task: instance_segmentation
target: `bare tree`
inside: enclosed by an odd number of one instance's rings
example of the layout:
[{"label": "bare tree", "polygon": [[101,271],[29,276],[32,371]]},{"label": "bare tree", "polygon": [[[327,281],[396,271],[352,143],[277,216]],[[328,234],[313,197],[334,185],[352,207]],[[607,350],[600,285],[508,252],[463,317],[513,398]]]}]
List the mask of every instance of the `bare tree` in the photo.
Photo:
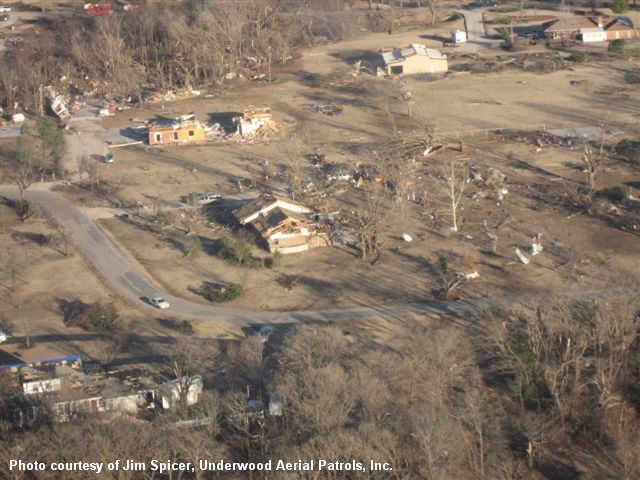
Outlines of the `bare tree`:
[{"label": "bare tree", "polygon": [[169,364],[172,375],[177,379],[181,379],[178,385],[178,392],[179,396],[178,400],[179,414],[185,414],[187,406],[187,398],[190,391],[195,384],[199,375],[204,374],[212,369],[218,357],[218,351],[215,345],[188,335],[181,335],[176,341],[175,345],[169,356]]},{"label": "bare tree", "polygon": [[8,175],[16,184],[19,190],[20,198],[21,202],[25,203],[24,192],[35,182],[36,168],[34,159],[36,154],[33,150],[31,141],[27,133],[23,133],[18,137],[15,160],[16,158],[16,164],[14,170]]},{"label": "bare tree", "polygon": [[447,197],[452,219],[452,225],[451,229],[455,232],[459,232],[458,217],[459,209],[464,198],[464,194],[469,183],[469,178],[468,169],[465,161],[461,158],[453,158],[443,164],[436,179],[441,191],[445,193]]},{"label": "bare tree", "polygon": [[365,192],[365,205],[361,208],[346,211],[345,215],[349,225],[355,232],[358,238],[358,244],[362,260],[379,258],[384,232],[388,221],[389,208],[383,195],[376,195],[371,192]]},{"label": "bare tree", "polygon": [[437,0],[427,0],[427,3],[430,14],[430,22],[432,26],[436,23],[436,16]]},{"label": "bare tree", "polygon": [[585,141],[584,146],[584,153],[581,157],[583,168],[586,175],[586,182],[589,192],[593,192],[595,189],[597,177],[600,171],[602,162],[604,158],[604,139],[602,139],[597,153],[594,153]]}]

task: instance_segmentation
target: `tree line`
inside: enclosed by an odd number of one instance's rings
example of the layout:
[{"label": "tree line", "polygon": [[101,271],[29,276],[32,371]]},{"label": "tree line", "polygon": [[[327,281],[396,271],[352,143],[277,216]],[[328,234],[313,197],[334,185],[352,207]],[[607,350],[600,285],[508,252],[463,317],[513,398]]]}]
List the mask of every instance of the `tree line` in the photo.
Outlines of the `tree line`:
[{"label": "tree line", "polygon": [[339,0],[334,2],[275,0],[256,1],[244,0],[217,2],[191,0],[174,6],[167,2],[149,3],[141,10],[131,14],[121,13],[98,17],[87,16],[80,12],[73,15],[47,17],[43,27],[20,48],[6,53],[0,73],[0,104],[12,110],[17,103],[19,109],[34,113],[42,111],[42,86],[52,85],[65,93],[81,94],[89,91],[101,97],[124,98],[158,90],[199,88],[222,82],[227,74],[266,72],[272,65],[283,64],[292,58],[300,47],[311,44],[319,36],[333,41],[357,32],[363,19],[354,20],[357,12],[345,12],[345,1]]},{"label": "tree line", "polygon": [[[174,346],[167,364],[172,376],[202,375],[208,387],[199,404],[157,416],[153,422],[103,421],[94,415],[65,424],[46,423],[25,432],[16,432],[0,421],[0,434],[6,447],[0,450],[0,473],[14,479],[39,478],[5,470],[9,459],[22,457],[55,462],[169,459],[197,464],[199,459],[246,462],[291,461],[320,458],[338,461],[388,462],[394,470],[358,472],[358,479],[496,479],[503,480],[593,478],[637,479],[640,475],[638,421],[640,403],[639,302],[626,292],[612,293],[609,298],[585,300],[561,300],[544,305],[432,322],[397,321],[377,339],[344,325],[307,325],[296,328],[274,343],[250,335],[244,341],[216,345],[192,336],[182,336]],[[283,416],[256,415],[248,399],[267,401],[274,391],[283,398]],[[353,478],[352,472],[315,471],[304,478]],[[217,479],[216,472],[176,473],[173,478]],[[174,421],[189,418],[209,418],[198,427],[178,427]],[[153,472],[120,472],[112,478],[156,478]],[[249,479],[289,478],[282,472],[255,472]],[[84,478],[69,471],[67,479]],[[0,389],[0,397],[7,397],[7,387]]]}]

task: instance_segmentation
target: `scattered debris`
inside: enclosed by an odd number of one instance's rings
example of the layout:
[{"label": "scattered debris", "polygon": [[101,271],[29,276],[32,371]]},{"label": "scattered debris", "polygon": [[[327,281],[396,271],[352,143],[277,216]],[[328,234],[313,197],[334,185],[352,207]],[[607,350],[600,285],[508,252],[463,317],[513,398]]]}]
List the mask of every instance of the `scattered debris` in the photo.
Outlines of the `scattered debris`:
[{"label": "scattered debris", "polygon": [[470,280],[475,279],[480,277],[479,273],[476,271],[473,272],[464,274],[466,280]]},{"label": "scattered debris", "polygon": [[533,238],[532,243],[532,245],[530,251],[531,255],[534,256],[540,253],[543,249],[541,242],[542,235],[543,234],[539,233]]},{"label": "scattered debris", "polygon": [[111,103],[107,107],[101,108],[99,110],[98,115],[99,117],[114,116],[116,113],[116,109],[115,105]]},{"label": "scattered debris", "polygon": [[343,109],[335,105],[331,104],[324,104],[315,103],[312,108],[317,112],[330,116],[340,115],[343,111]]},{"label": "scattered debris", "polygon": [[505,174],[504,174],[498,170],[493,168],[494,167],[490,167],[488,170],[489,177],[500,182],[504,182],[507,178]]},{"label": "scattered debris", "polygon": [[233,117],[233,123],[237,126],[236,135],[240,137],[247,138],[263,137],[273,134],[277,134],[279,130],[272,116],[270,107],[248,107],[243,112],[242,117]]},{"label": "scattered debris", "polygon": [[52,111],[62,120],[67,120],[70,118],[70,114],[67,108],[67,99],[61,95],[51,87],[47,87],[47,98],[49,101]]},{"label": "scattered debris", "polygon": [[519,249],[520,248],[516,248],[515,251],[516,254],[522,263],[525,264],[525,265],[530,263],[530,259],[523,254]]}]

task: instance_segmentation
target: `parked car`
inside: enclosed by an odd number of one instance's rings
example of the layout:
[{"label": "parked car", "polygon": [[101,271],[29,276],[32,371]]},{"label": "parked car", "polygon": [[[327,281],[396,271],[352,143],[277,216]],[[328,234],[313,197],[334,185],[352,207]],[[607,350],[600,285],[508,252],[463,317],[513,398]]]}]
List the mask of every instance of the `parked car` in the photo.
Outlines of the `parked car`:
[{"label": "parked car", "polygon": [[114,154],[112,153],[107,153],[104,157],[104,162],[107,163],[113,163],[115,159]]},{"label": "parked car", "polygon": [[11,8],[5,5],[1,4],[0,5],[0,13],[6,13],[11,12]]},{"label": "parked car", "polygon": [[0,331],[0,344],[3,343],[7,341],[7,336],[4,332]]},{"label": "parked car", "polygon": [[209,193],[204,193],[199,195],[197,199],[197,202],[202,205],[207,204],[213,203],[213,202],[218,200],[223,197],[219,194],[212,193],[208,192]]},{"label": "parked car", "polygon": [[155,297],[149,297],[148,300],[149,303],[154,306],[161,309],[167,309],[171,306],[170,305],[164,298],[157,296],[153,296]]},{"label": "parked car", "polygon": [[8,20],[11,18],[9,14],[1,14],[0,17],[0,22],[10,21]]}]

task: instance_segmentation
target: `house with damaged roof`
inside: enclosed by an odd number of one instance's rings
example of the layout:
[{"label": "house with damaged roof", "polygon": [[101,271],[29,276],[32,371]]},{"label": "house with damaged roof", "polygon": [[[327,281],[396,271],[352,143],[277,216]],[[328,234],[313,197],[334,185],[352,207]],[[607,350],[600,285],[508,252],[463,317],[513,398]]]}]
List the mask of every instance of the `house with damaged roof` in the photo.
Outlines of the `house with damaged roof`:
[{"label": "house with damaged roof", "polygon": [[428,48],[424,45],[418,44],[410,44],[410,45],[381,54],[387,75],[399,75],[446,72],[448,68],[447,56],[436,49]]},{"label": "house with damaged roof", "polygon": [[301,252],[313,248],[330,245],[329,235],[322,230],[322,226],[315,220],[315,216],[311,210],[303,205],[274,195],[263,195],[233,211],[233,213],[238,222],[245,227],[253,229],[269,252],[279,252],[285,254]]}]

